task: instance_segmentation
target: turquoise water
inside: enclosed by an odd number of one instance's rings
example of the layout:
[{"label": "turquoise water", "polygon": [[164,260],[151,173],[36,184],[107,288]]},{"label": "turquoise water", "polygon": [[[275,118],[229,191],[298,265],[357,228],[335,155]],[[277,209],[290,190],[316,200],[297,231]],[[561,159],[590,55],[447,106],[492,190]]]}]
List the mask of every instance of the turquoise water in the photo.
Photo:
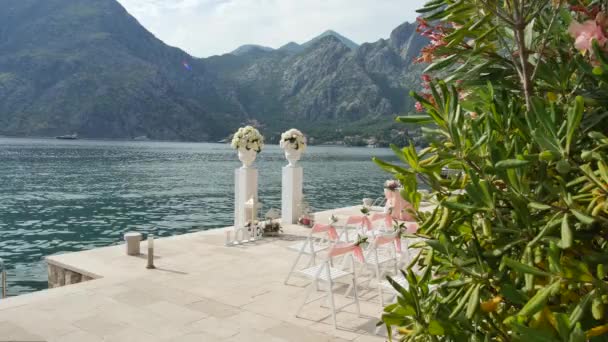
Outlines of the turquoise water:
[{"label": "turquoise water", "polygon": [[[124,232],[134,230],[159,236],[166,236],[232,225],[233,203],[233,170],[240,165],[236,153],[225,144],[191,143],[92,141],[65,141],[50,139],[22,139],[0,138],[0,257],[4,259],[8,267],[8,293],[14,295],[47,288],[47,272],[43,257],[51,254],[83,250],[120,243]],[[364,197],[382,196],[382,183],[388,177],[370,160],[373,155],[393,159],[389,149],[377,149],[312,146],[307,150],[301,162],[305,176],[304,193],[314,210],[320,210],[359,204]],[[267,146],[256,162],[259,172],[259,196],[265,210],[275,207],[280,208],[281,167],[287,164],[278,146]]]}]

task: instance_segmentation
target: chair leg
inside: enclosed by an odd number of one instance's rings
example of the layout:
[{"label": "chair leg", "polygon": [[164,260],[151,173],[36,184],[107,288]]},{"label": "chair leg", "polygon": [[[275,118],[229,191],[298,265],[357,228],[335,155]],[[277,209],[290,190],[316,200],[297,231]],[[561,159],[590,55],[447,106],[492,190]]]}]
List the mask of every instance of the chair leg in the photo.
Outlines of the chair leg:
[{"label": "chair leg", "polygon": [[302,301],[302,303],[298,309],[296,313],[296,317],[300,317],[300,313],[303,308],[306,304],[308,299],[312,293],[314,289],[318,287],[317,281],[312,281],[314,282],[310,284]]},{"label": "chair leg", "polygon": [[356,306],[357,312],[359,317],[361,317],[360,303],[359,302],[357,284],[356,280],[357,278],[357,274],[355,262],[355,261],[351,254],[351,260],[353,268],[353,277],[352,281],[353,287],[354,299]]},{"label": "chair leg", "polygon": [[360,303],[359,302],[357,286],[356,281],[356,275],[353,275],[353,284],[354,300],[356,307],[358,316],[361,317]]},{"label": "chair leg", "polygon": [[337,325],[336,310],[335,302],[333,292],[333,282],[330,281],[330,287],[328,293],[328,295],[330,299],[331,308],[332,312],[332,317],[335,329],[339,328],[338,327]]},{"label": "chair leg", "polygon": [[289,280],[295,269],[301,257],[302,253],[299,253],[290,270],[284,282],[285,285],[287,285]]}]

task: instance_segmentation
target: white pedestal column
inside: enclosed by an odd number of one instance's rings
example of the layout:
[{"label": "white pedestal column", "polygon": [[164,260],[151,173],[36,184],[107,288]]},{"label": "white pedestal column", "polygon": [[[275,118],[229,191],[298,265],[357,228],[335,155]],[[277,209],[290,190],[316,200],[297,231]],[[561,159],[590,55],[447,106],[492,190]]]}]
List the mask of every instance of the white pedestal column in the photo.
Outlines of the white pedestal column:
[{"label": "white pedestal column", "polygon": [[303,169],[298,166],[294,167],[288,166],[282,167],[282,206],[281,210],[282,214],[282,223],[287,224],[291,224],[296,223],[301,214],[301,205],[303,194]]},{"label": "white pedestal column", "polygon": [[235,229],[242,228],[249,220],[256,219],[252,214],[255,216],[256,211],[251,209],[252,208],[246,209],[246,202],[253,197],[255,206],[253,208],[257,207],[258,199],[258,169],[251,167],[247,168],[239,168],[235,170],[235,218],[234,223]]}]

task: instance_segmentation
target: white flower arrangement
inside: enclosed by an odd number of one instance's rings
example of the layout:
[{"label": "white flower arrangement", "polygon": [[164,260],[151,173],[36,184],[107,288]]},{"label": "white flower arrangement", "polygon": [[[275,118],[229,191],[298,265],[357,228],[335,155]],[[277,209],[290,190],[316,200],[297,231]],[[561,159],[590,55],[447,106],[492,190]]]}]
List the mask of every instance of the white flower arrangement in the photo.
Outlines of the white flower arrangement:
[{"label": "white flower arrangement", "polygon": [[306,138],[302,132],[296,129],[290,129],[281,135],[280,147],[284,149],[289,148],[296,150],[304,151],[307,146],[307,142]]},{"label": "white flower arrangement", "polygon": [[253,150],[260,154],[264,146],[264,138],[257,129],[251,126],[246,126],[238,129],[238,130],[234,135],[232,139],[231,144],[232,148],[237,149],[237,150],[243,148],[247,150]]}]

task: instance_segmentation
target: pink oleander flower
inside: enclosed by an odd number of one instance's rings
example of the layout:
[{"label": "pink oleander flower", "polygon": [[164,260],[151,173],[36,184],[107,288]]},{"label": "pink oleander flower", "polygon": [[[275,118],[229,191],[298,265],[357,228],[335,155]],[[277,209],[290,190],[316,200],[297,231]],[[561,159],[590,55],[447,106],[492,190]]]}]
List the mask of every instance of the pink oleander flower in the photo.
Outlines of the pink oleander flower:
[{"label": "pink oleander flower", "polygon": [[424,109],[421,103],[420,102],[416,102],[415,104],[415,108],[417,112],[423,112]]},{"label": "pink oleander flower", "polygon": [[575,40],[575,47],[582,52],[585,53],[588,51],[592,51],[592,43],[595,39],[601,47],[605,46],[608,39],[604,34],[601,26],[594,20],[588,20],[582,23],[574,21],[569,25],[568,31]]}]

